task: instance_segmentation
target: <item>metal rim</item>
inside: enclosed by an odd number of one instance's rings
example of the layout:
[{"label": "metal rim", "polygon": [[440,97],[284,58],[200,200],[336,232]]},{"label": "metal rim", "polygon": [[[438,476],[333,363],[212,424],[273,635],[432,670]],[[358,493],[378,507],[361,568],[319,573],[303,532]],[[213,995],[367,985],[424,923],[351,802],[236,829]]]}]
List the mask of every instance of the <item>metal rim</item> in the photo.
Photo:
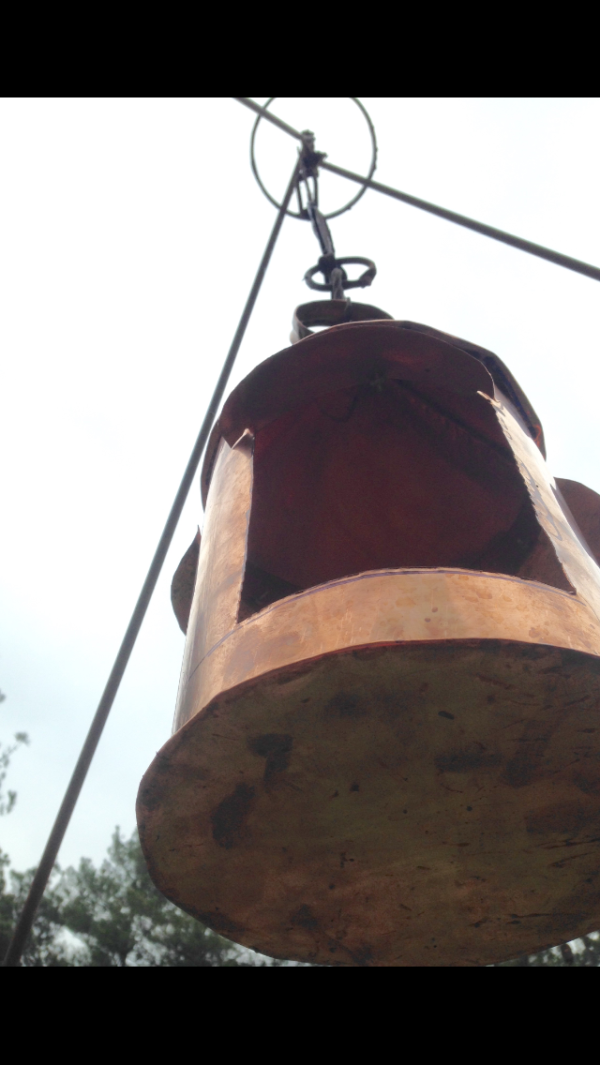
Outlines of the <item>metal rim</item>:
[{"label": "metal rim", "polygon": [[[265,186],[259,174],[255,158],[255,139],[258,126],[263,116],[258,115],[252,131],[250,145],[250,158],[252,170],[256,180],[264,195],[278,209],[282,206],[269,192]],[[366,179],[370,180],[377,166],[377,144],[374,126],[367,111],[358,98],[349,97],[360,110],[368,125],[372,147],[372,154],[370,166]],[[354,206],[367,190],[366,184],[356,194],[346,205],[324,216],[327,219],[334,218]],[[307,221],[300,212],[287,209],[286,214],[291,217]],[[276,98],[272,96],[263,107],[265,111]]]}]

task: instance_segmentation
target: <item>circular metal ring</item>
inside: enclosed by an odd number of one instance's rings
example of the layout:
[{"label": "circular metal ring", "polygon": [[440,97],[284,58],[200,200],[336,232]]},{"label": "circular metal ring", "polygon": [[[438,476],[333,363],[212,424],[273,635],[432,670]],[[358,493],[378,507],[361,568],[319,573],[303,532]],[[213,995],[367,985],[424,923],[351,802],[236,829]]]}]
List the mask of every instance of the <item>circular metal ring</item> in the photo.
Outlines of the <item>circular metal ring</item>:
[{"label": "circular metal ring", "polygon": [[[377,272],[375,264],[371,260],[361,257],[346,257],[335,260],[335,265],[341,269],[343,288],[345,290],[353,288],[370,286]],[[304,280],[310,288],[320,291],[333,291],[331,282],[321,283],[316,282],[312,279],[316,273],[323,272],[323,265],[320,261],[316,266],[311,267],[304,275]],[[346,272],[343,268],[344,264],[355,264],[368,266],[359,279],[349,280]]]},{"label": "circular metal ring", "polygon": [[[252,170],[259,186],[266,197],[278,210],[281,206],[267,190],[260,177],[255,158],[255,137],[258,126],[263,116],[258,115],[251,134],[250,153]],[[367,179],[371,178],[376,168],[377,162],[377,142],[374,128],[368,113],[358,98],[349,98],[355,103],[362,113],[368,125],[372,146],[372,157]],[[363,186],[346,205],[324,216],[327,220],[333,218],[350,209],[364,194],[367,190],[367,186]],[[293,211],[288,208],[286,212],[288,216],[303,220],[308,220],[299,212]],[[265,111],[276,98],[271,97],[264,106]]]}]

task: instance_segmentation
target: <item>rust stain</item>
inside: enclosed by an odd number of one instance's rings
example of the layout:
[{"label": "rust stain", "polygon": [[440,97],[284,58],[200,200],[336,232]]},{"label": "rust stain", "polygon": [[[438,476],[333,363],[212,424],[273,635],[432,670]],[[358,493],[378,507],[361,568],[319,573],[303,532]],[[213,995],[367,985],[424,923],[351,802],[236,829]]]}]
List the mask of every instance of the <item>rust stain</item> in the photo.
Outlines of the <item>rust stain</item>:
[{"label": "rust stain", "polygon": [[460,749],[437,755],[435,759],[436,768],[442,772],[449,773],[462,773],[485,768],[492,768],[501,764],[501,756],[497,753],[490,753],[467,748],[468,749]]},{"label": "rust stain", "polygon": [[[514,739],[523,745],[507,763],[504,773],[504,781],[512,787],[520,788],[530,783],[538,774],[543,762],[549,742],[558,723],[555,719],[543,720],[534,719],[528,720],[521,736]],[[542,713],[551,711],[552,707],[540,707]]]},{"label": "rust stain", "polygon": [[580,791],[587,795],[600,795],[600,767],[596,766],[591,766],[587,774],[583,770],[574,772],[572,778],[574,783]]},{"label": "rust stain", "polygon": [[502,688],[507,691],[515,689],[515,685],[507,683],[503,681],[496,677],[487,676],[479,673],[475,674],[479,680],[485,683],[488,683]]},{"label": "rust stain", "polygon": [[588,856],[591,852],[584,852],[586,853],[569,856],[570,857],[555,861],[556,862],[549,863],[549,868],[555,868],[562,869],[567,862],[571,862]]},{"label": "rust stain", "polygon": [[367,712],[359,696],[351,692],[341,691],[326,703],[324,710],[325,715],[345,718],[357,718],[365,716]]},{"label": "rust stain", "polygon": [[307,930],[313,931],[319,928],[318,921],[312,913],[308,905],[302,905],[290,915],[290,921],[293,926],[300,927]]},{"label": "rust stain", "polygon": [[349,952],[355,965],[362,967],[370,966],[373,959],[373,948],[367,944]]},{"label": "rust stain", "polygon": [[211,815],[212,832],[213,838],[218,845],[226,849],[230,849],[237,844],[243,841],[243,826],[254,800],[255,788],[242,782],[236,787],[234,792],[223,799]]},{"label": "rust stain", "polygon": [[293,737],[288,734],[271,733],[259,735],[248,740],[248,748],[255,754],[266,759],[264,774],[264,781],[267,786],[275,775],[288,768],[290,761],[293,744]]},{"label": "rust stain", "polygon": [[525,824],[527,832],[531,834],[547,835],[553,833],[563,834],[570,837],[576,835],[589,824],[591,811],[588,804],[581,802],[563,802],[555,804],[548,805],[525,816]]}]

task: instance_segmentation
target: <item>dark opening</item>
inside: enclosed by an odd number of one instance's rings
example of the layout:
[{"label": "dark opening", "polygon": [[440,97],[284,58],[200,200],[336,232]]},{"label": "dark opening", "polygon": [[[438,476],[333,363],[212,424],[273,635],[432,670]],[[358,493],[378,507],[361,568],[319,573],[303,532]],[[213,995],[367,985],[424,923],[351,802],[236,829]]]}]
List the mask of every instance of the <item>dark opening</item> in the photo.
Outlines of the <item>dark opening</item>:
[{"label": "dark opening", "polygon": [[489,402],[477,395],[463,395],[440,388],[425,388],[399,381],[376,378],[369,383],[324,395],[279,417],[257,433],[255,442],[253,499],[240,619],[294,592],[349,575],[380,569],[452,567],[517,575],[537,553],[545,559],[542,577],[530,565],[527,578],[570,589],[538,523],[527,490]]}]

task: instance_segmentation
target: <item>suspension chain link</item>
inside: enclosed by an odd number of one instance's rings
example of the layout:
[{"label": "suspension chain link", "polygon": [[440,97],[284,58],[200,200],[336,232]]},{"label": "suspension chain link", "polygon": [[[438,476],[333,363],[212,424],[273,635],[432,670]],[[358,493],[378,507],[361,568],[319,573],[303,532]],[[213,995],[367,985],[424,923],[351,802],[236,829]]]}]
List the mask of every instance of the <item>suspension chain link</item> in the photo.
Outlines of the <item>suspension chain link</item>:
[{"label": "suspension chain link", "polygon": [[[376,274],[376,266],[371,260],[360,257],[337,258],[329,226],[318,205],[319,188],[318,183],[318,166],[326,157],[324,153],[315,152],[314,134],[307,130],[302,133],[303,148],[300,153],[301,168],[299,172],[297,188],[298,209],[300,217],[311,222],[313,230],[321,248],[321,255],[316,266],[311,267],[306,273],[304,279],[309,287],[321,291],[330,291],[332,299],[337,300],[344,299],[344,290],[352,288],[370,286]],[[368,267],[358,279],[350,280],[343,264],[360,264]],[[312,277],[319,272],[324,276],[324,283],[315,282]],[[301,194],[303,186],[305,203]]]}]

